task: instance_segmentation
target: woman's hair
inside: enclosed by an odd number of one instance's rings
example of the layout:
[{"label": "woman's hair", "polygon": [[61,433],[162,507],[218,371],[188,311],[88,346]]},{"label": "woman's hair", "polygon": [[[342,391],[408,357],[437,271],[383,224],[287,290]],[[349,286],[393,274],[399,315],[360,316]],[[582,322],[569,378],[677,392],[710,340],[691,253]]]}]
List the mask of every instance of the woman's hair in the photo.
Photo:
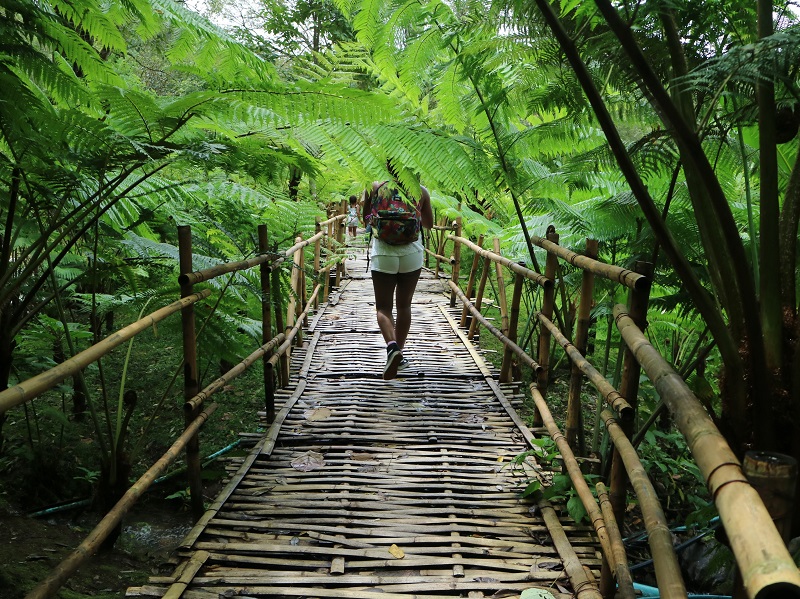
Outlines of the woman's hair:
[{"label": "woman's hair", "polygon": [[349,202],[350,204],[354,204],[357,203],[357,198],[355,195],[351,195],[349,198]]}]

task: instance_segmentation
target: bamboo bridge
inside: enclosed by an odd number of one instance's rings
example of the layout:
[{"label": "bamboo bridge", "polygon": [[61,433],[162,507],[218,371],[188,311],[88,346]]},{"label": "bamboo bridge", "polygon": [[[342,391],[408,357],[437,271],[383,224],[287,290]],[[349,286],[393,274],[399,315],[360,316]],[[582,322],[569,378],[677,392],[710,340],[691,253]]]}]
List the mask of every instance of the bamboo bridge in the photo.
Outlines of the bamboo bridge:
[{"label": "bamboo bridge", "polygon": [[[343,205],[339,214],[315,223],[314,233],[281,252],[269,246],[266,225],[259,225],[256,257],[193,271],[190,229],[179,227],[181,299],[118,331],[56,367],[0,393],[0,413],[31,400],[160,320],[182,313],[186,429],[172,446],[126,493],[82,543],[26,599],[49,598],[94,553],[142,493],[185,449],[195,526],[174,553],[175,571],[126,590],[126,597],[206,599],[256,597],[427,599],[446,597],[603,598],[636,596],[620,531],[630,487],[636,494],[647,530],[660,597],[688,597],[664,514],[631,440],[640,372],[651,380],[682,433],[715,502],[741,574],[740,593],[752,599],[800,598],[800,575],[766,507],[702,405],[644,336],[650,283],[647,265],[632,271],[597,261],[596,244],[589,239],[583,256],[560,246],[554,230],[532,240],[547,256],[542,274],[502,256],[496,238],[493,252],[462,236],[460,219],[439,221],[425,251],[436,264],[424,270],[414,297],[411,332],[404,353],[412,363],[392,382],[381,379],[386,350],[375,320],[374,300],[363,245],[344,244]],[[218,276],[256,267],[260,269],[264,344],[219,379],[199,389],[193,306],[212,295],[208,288],[195,292],[194,285]],[[198,433],[217,406],[209,401],[215,392],[256,362],[263,363],[265,408],[260,414],[266,433],[250,439],[250,454],[230,461],[226,486],[208,509],[203,504]],[[602,277],[629,290],[629,305],[615,307],[615,322],[626,345],[621,387],[617,390],[584,358],[595,277]],[[615,448],[608,485],[597,483],[595,496],[584,479],[580,395],[583,382],[591,382],[608,407],[599,415]],[[583,273],[576,329],[571,340],[554,324],[555,286],[562,262]],[[546,401],[551,344],[560,344],[572,367],[563,434]],[[549,485],[555,472],[567,474],[590,519],[588,525],[573,522],[565,505],[550,503],[532,489]],[[541,306],[534,312],[539,328],[535,359],[517,343],[521,295],[526,285],[541,289]],[[487,362],[476,338],[479,329],[498,338],[505,348],[499,373]],[[500,329],[480,313],[489,274],[496,273]],[[519,374],[522,367],[532,369],[533,428],[521,414],[524,395]],[[474,256],[464,292],[460,270],[462,247]],[[550,436],[560,455],[543,461],[539,439]],[[282,298],[280,274],[291,265],[291,293]],[[506,299],[504,274],[513,273],[513,297]],[[313,248],[313,266],[304,263]]]},{"label": "bamboo bridge", "polygon": [[457,325],[461,313],[451,309],[442,283],[429,271],[421,278],[413,304],[414,321],[405,353],[412,362],[394,381],[381,380],[386,349],[376,325],[371,281],[365,275],[364,250],[360,249],[346,264],[349,277],[310,321],[304,346],[293,353],[291,383],[280,395],[275,422],[232,476],[231,481],[180,547],[180,563],[173,577],[153,578],[148,586],[128,589],[127,597],[217,597],[222,596],[295,597],[394,597],[489,596],[500,590],[520,591],[533,587],[551,588],[556,596],[571,597],[572,588],[561,561],[578,557],[599,578],[600,559],[591,528],[564,521],[560,539],[569,540],[559,553],[537,504],[519,496],[532,477],[548,475],[511,461],[529,448],[526,439],[532,436],[514,409],[521,398],[515,386],[496,384],[488,366]]}]

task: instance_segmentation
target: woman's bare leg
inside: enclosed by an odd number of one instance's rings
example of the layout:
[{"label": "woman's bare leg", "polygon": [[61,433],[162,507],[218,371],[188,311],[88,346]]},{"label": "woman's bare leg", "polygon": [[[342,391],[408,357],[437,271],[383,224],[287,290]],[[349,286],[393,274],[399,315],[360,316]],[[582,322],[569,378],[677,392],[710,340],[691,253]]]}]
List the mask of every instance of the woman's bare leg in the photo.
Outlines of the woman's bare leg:
[{"label": "woman's bare leg", "polygon": [[421,271],[421,268],[415,271],[396,275],[397,279],[396,294],[396,320],[394,326],[394,337],[402,351],[410,329],[411,321],[411,304]]},{"label": "woman's bare leg", "polygon": [[395,322],[393,316],[393,308],[394,294],[398,275],[379,272],[373,270],[371,273],[374,291],[377,323],[386,343],[397,340],[395,332]]}]

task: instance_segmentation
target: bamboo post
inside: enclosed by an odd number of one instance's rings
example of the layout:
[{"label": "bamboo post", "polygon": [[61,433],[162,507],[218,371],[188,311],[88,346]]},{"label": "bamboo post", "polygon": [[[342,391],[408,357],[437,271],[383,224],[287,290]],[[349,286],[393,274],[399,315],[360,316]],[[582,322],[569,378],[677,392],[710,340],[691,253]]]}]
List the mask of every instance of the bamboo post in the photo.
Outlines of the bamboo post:
[{"label": "bamboo post", "polygon": [[[277,332],[284,332],[285,329],[283,313],[280,278],[280,267],[278,266],[271,273],[272,296],[275,321],[275,328]],[[280,357],[280,383],[282,387],[287,387],[289,379],[289,359],[285,352]]]},{"label": "bamboo post", "polygon": [[[489,257],[485,257],[483,263],[483,267],[477,293],[476,295],[475,306],[479,312],[481,308],[482,300],[491,265],[491,261]],[[468,334],[468,339],[473,340],[477,328],[477,319],[472,319]]]},{"label": "bamboo post", "polygon": [[[641,368],[631,348],[626,345],[623,361],[623,372],[619,392],[634,410],[634,419],[619,424],[627,437],[631,438],[638,402],[638,391]],[[615,445],[612,457],[612,463],[609,480],[610,484],[609,498],[616,517],[618,526],[622,527],[625,513],[628,478],[618,449]],[[629,316],[643,332],[646,327],[646,319],[650,288],[649,283],[629,290]],[[637,262],[635,269],[637,273],[644,275],[650,280],[653,272],[653,264],[645,262]]]},{"label": "bamboo post", "polygon": [[[573,362],[571,369],[566,424],[566,439],[572,449],[580,456],[586,456],[586,450],[581,403],[581,390],[583,378],[583,374],[578,365]],[[590,315],[594,285],[594,273],[583,269],[580,302],[578,309],[578,320],[573,344],[582,355],[586,354],[587,343],[590,321]],[[598,253],[598,244],[596,240],[586,239],[586,256],[596,260]]]},{"label": "bamboo post", "polygon": [[[512,295],[510,317],[507,336],[512,342],[516,343],[521,300],[524,278],[522,274],[517,273],[515,279],[514,287]],[[507,346],[505,346],[501,367],[500,382],[510,382],[512,379],[512,360],[513,354],[511,349]]]},{"label": "bamboo post", "polygon": [[[199,390],[194,304],[190,304],[181,310],[184,363],[184,398],[189,399],[195,396]],[[186,445],[186,461],[192,513],[195,521],[199,519],[204,513],[199,437],[196,432]],[[181,274],[193,272],[191,227],[187,225],[178,226],[179,252],[179,269]],[[186,409],[184,416],[186,430],[196,420],[202,410],[202,404],[196,407]],[[180,285],[181,298],[192,296],[193,286],[190,281]]]},{"label": "bamboo post", "polygon": [[[295,251],[293,255],[291,276],[290,277],[290,295],[287,307],[286,328],[292,328],[296,322],[297,310],[297,305],[300,300],[299,290],[300,282],[300,257],[298,251]],[[303,237],[299,234],[295,239],[295,243],[300,243]],[[290,350],[286,353],[290,354]]]},{"label": "bamboo post", "polygon": [[[304,313],[307,303],[307,293],[305,267],[305,249],[300,249],[296,255],[298,256],[298,288],[299,294],[296,309],[298,315]],[[306,317],[303,317],[303,321],[300,326],[297,337],[297,343],[298,345],[302,344],[303,332],[303,327],[307,326],[307,321]]]},{"label": "bamboo post", "polygon": [[[540,329],[538,342],[537,361],[541,367],[537,377],[537,387],[542,395],[546,397],[549,380],[550,348],[551,335],[548,329]],[[545,275],[553,284],[544,288],[541,312],[548,320],[552,320],[555,301],[555,281],[558,265],[558,259],[554,252],[546,252]],[[559,241],[559,236],[556,232],[554,226],[550,225],[547,229],[546,234],[547,240],[557,245]],[[534,412],[534,425],[539,427],[542,423],[539,414]]]},{"label": "bamboo post", "polygon": [[[265,262],[260,265],[260,278],[262,297],[262,345],[266,343],[272,338],[271,295],[270,270],[269,264]],[[265,393],[265,407],[269,405],[269,399],[272,395],[274,407],[274,373],[269,362],[272,352],[266,352],[263,358],[263,377]],[[259,253],[265,253],[269,250],[268,237],[268,228],[266,224],[260,224],[257,229],[258,233]],[[269,415],[270,409],[267,407],[267,421],[271,422]]]},{"label": "bamboo post", "polygon": [[[330,219],[332,211],[329,210],[328,214],[329,218],[327,224],[327,233],[326,240],[327,256],[329,260],[333,257],[333,244],[332,240],[334,223]],[[323,294],[323,301],[327,302],[329,298],[330,282],[332,274],[330,267],[325,275],[324,289]]]},{"label": "bamboo post", "polygon": [[[314,285],[322,282],[318,280],[320,276],[321,256],[321,246],[322,240],[317,238],[314,248],[314,261],[313,265]],[[317,216],[315,219],[315,234],[319,234],[321,230],[320,218]],[[319,297],[317,296],[314,301],[314,309],[317,310],[319,306]]]},{"label": "bamboo post", "polygon": [[[461,244],[454,241],[453,255],[454,259],[452,266],[451,280],[458,286],[459,282],[461,258]],[[459,214],[454,223],[456,237],[461,237],[462,233],[462,217],[460,216],[461,208],[461,203],[459,203],[457,208]],[[456,293],[451,291],[450,302],[450,307],[454,309],[456,302]]]},{"label": "bamboo post", "polygon": [[[501,330],[504,335],[508,336],[508,328],[509,324],[508,319],[508,310],[504,277],[502,267],[499,263],[495,263],[496,276],[498,287],[497,291],[498,295],[498,301],[501,317]],[[493,244],[495,254],[501,255],[500,245],[500,241],[498,237],[493,237]]]},{"label": "bamboo post", "polygon": [[[439,231],[439,241],[437,251],[438,256],[444,256],[444,250],[447,238],[447,236],[444,231]],[[440,258],[437,257],[436,268],[436,278],[438,279],[440,271]],[[445,226],[446,222],[446,216],[442,221],[442,226]]]},{"label": "bamboo post", "polygon": [[[337,249],[337,254],[339,254],[344,243],[345,225],[344,221],[340,220],[336,220],[336,239],[338,244]],[[336,271],[335,286],[339,288],[343,274],[343,263],[341,260],[337,262]],[[346,203],[343,199],[339,205],[337,215],[346,214]]]},{"label": "bamboo post", "polygon": [[[480,254],[475,251],[469,275],[468,283],[465,295],[471,300],[473,295],[475,284],[475,279],[478,265],[480,261]],[[460,322],[460,328],[470,327],[472,320],[466,307],[464,305]],[[478,240],[478,246],[482,248],[484,241],[484,237],[482,234]]]}]

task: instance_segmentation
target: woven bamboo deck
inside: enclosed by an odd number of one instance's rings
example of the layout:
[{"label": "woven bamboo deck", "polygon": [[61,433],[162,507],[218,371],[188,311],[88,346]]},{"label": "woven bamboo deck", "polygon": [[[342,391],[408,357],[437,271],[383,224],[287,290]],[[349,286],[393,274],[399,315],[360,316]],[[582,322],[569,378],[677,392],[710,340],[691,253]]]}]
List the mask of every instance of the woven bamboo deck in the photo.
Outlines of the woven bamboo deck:
[{"label": "woven bamboo deck", "polygon": [[[539,511],[519,494],[538,466],[512,467],[511,459],[528,449],[525,437],[531,435],[513,409],[520,397],[513,386],[498,386],[480,353],[457,328],[460,311],[451,311],[440,281],[425,270],[415,295],[411,335],[405,353],[413,364],[394,381],[381,380],[385,348],[375,322],[373,297],[362,248],[353,248],[346,280],[310,321],[303,347],[294,351],[292,384],[280,394],[277,421],[246,458],[235,464],[227,486],[177,551],[178,566],[171,577],[152,577],[148,585],[128,589],[127,596],[208,599],[223,597],[351,597],[393,599],[456,597],[517,597],[527,588],[547,588],[556,598],[574,596]],[[564,528],[581,562],[599,575],[598,549],[590,529],[562,518]]]}]

